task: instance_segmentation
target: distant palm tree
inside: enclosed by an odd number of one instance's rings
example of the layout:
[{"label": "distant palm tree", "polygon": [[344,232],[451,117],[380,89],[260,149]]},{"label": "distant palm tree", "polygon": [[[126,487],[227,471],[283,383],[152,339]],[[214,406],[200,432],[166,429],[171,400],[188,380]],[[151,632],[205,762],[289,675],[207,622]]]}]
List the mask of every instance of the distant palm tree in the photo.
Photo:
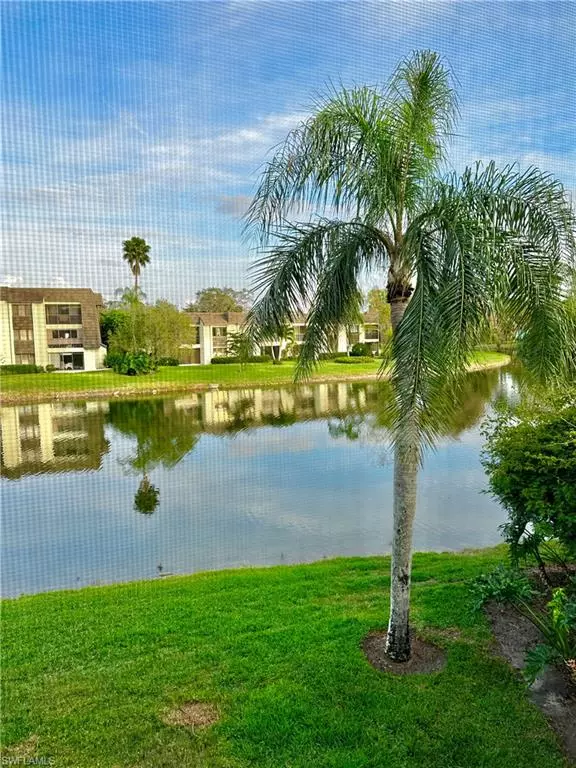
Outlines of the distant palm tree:
[{"label": "distant palm tree", "polygon": [[137,295],[139,288],[138,282],[142,267],[146,266],[150,261],[149,253],[150,247],[143,238],[134,237],[123,242],[123,258],[129,265],[134,277],[134,290]]},{"label": "distant palm tree", "polygon": [[[499,170],[493,163],[466,169],[461,176],[439,174],[458,111],[451,74],[436,53],[417,51],[401,63],[384,91],[366,87],[333,91],[318,103],[314,115],[291,132],[266,167],[247,216],[247,231],[258,238],[264,253],[254,267],[254,285],[260,296],[249,314],[248,327],[255,336],[272,333],[304,311],[308,317],[296,375],[307,376],[341,323],[352,322],[361,302],[361,278],[370,270],[386,276],[393,334],[391,344],[392,422],[394,439],[394,510],[390,615],[386,651],[394,660],[403,661],[410,657],[409,607],[413,525],[416,508],[417,475],[424,445],[433,443],[443,416],[451,410],[474,349],[489,320],[503,309],[524,332],[524,359],[528,368],[545,377],[558,377],[569,360],[568,325],[562,301],[568,263],[575,256],[574,215],[561,183],[533,167],[521,173],[514,165]],[[315,207],[319,216],[305,223],[294,221],[297,214]]]}]

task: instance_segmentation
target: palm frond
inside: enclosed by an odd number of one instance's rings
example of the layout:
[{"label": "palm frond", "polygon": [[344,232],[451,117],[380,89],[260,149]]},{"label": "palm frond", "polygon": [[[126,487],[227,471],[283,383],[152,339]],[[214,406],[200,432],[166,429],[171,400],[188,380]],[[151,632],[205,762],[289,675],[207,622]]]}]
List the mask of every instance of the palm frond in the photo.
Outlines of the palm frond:
[{"label": "palm frond", "polygon": [[326,351],[330,337],[337,332],[340,325],[355,319],[360,303],[359,277],[365,268],[386,266],[388,257],[386,238],[378,229],[359,221],[322,220],[311,224],[302,224],[284,227],[277,235],[278,240],[253,267],[253,286],[259,296],[247,317],[246,330],[255,342],[278,334],[287,322],[293,322],[301,315],[307,315],[306,329],[299,359],[298,376],[303,378],[310,373],[321,352]]}]

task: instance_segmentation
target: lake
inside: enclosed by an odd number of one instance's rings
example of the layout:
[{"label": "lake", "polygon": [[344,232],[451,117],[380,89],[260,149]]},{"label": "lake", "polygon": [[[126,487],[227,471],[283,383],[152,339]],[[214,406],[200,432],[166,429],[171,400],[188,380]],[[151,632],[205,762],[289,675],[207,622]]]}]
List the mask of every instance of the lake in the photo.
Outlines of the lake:
[{"label": "lake", "polygon": [[[298,563],[339,556],[382,554],[390,551],[392,528],[392,466],[384,406],[389,393],[387,384],[333,383],[268,389],[215,390],[169,398],[40,404],[0,408],[2,489],[2,594],[6,596],[242,566]],[[455,403],[450,423],[443,424],[436,450],[426,454],[420,478],[414,544],[416,550],[442,551],[494,545],[501,540],[498,529],[505,516],[499,505],[484,492],[485,478],[479,458],[483,440],[479,426],[495,399],[515,397],[516,381],[512,368],[469,374],[461,403]]]}]

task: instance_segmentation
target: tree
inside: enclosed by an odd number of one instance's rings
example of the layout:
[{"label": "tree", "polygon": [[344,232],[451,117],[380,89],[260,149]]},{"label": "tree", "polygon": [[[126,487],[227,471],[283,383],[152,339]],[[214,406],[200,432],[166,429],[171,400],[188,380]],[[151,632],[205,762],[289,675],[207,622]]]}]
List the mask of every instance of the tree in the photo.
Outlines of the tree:
[{"label": "tree", "polygon": [[189,304],[184,310],[188,312],[215,312],[219,313],[228,312],[242,312],[248,309],[251,303],[251,299],[250,292],[246,290],[236,290],[227,287],[223,288],[212,287],[203,289],[197,292],[196,297],[196,301]]},{"label": "tree", "polygon": [[155,305],[146,305],[133,296],[123,310],[108,310],[108,312],[122,313],[120,322],[116,324],[115,330],[109,335],[109,350],[113,353],[134,355],[140,352],[146,352],[155,363],[162,357],[176,357],[180,346],[190,340],[192,331],[189,318],[170,303],[164,300],[157,301]]},{"label": "tree", "polygon": [[123,258],[128,264],[134,276],[134,290],[137,294],[140,288],[138,283],[142,268],[147,265],[150,261],[149,253],[150,247],[145,240],[139,237],[134,237],[123,242]]},{"label": "tree", "polygon": [[[458,110],[451,74],[435,52],[421,51],[401,62],[385,90],[363,87],[333,91],[319,101],[314,114],[291,132],[266,166],[247,215],[247,231],[258,240],[262,252],[253,269],[257,300],[249,315],[248,326],[255,339],[306,311],[308,319],[297,367],[297,377],[309,376],[328,340],[343,323],[351,322],[361,300],[360,281],[368,271],[385,271],[393,334],[390,365],[393,396],[390,407],[394,446],[394,510],[390,615],[386,645],[389,657],[402,662],[410,657],[409,615],[412,544],[418,470],[424,448],[434,441],[442,415],[448,413],[463,381],[472,352],[485,328],[487,318],[504,306],[524,333],[524,362],[530,370],[543,377],[560,377],[567,361],[567,321],[562,301],[567,261],[576,255],[573,212],[561,183],[534,167],[521,173],[516,166],[475,165],[460,175],[439,173]],[[293,221],[300,211],[312,208],[316,215],[308,222]]]},{"label": "tree", "polygon": [[392,332],[390,305],[387,300],[387,295],[385,290],[374,286],[368,293],[367,298],[368,307],[369,311],[374,311],[378,313],[380,334],[381,342],[385,342],[390,339]]}]

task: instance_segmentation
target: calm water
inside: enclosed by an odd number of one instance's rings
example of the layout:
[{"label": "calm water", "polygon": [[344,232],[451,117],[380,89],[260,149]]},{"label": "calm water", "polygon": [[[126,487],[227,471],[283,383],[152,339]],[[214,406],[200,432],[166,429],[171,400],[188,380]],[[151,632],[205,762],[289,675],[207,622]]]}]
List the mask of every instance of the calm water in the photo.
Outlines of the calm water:
[{"label": "calm water", "polygon": [[[387,395],[386,385],[330,384],[311,386],[207,392],[168,399],[44,404],[0,409],[2,452],[2,592],[5,596],[237,566],[311,561],[325,557],[384,553],[390,550],[392,523],[392,469],[382,405]],[[494,398],[514,396],[515,379],[509,370],[470,374],[467,389],[434,453],[427,454],[420,480],[415,545],[418,550],[453,550],[497,544],[504,512],[481,490],[486,484],[478,456],[482,445],[479,424]]]}]

